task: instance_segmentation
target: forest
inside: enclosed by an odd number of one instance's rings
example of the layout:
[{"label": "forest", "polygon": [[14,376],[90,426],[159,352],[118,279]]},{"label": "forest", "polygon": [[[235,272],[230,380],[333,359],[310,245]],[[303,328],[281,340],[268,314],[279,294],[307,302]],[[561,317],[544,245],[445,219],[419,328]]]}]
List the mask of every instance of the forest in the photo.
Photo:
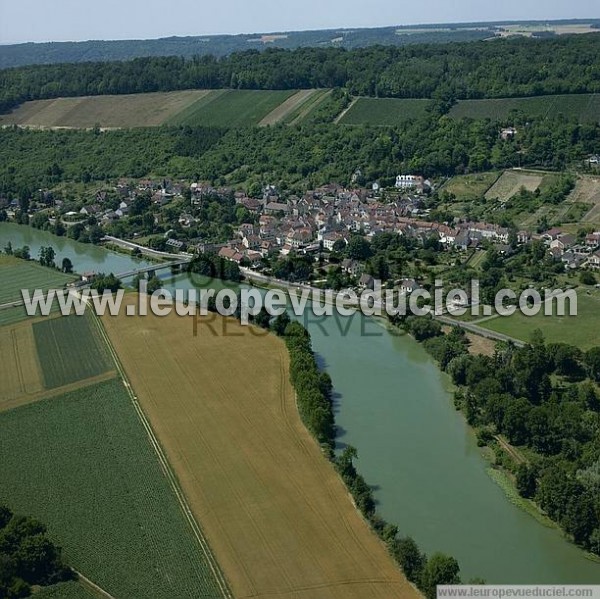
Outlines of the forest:
[{"label": "forest", "polygon": [[147,56],[178,56],[189,57],[199,55],[223,56],[251,48],[261,49],[268,47],[291,49],[306,47],[326,46],[348,48],[366,47],[373,45],[393,45],[398,46],[420,43],[438,43],[479,40],[494,36],[493,23],[455,25],[451,27],[436,25],[420,25],[417,31],[400,27],[363,28],[348,30],[326,30],[287,32],[269,36],[268,46],[261,41],[262,34],[250,34],[173,37],[145,40],[94,40],[79,42],[28,43],[0,46],[0,68],[12,67],[33,64],[124,60]]},{"label": "forest", "polygon": [[208,88],[271,89],[345,88],[353,95],[407,98],[434,98],[450,106],[453,100],[593,92],[600,92],[600,65],[597,59],[600,48],[600,34],[557,36],[544,39],[512,38],[483,41],[397,46],[375,46],[347,50],[343,48],[314,48],[249,50],[218,58],[212,55],[181,57],[147,57],[118,62],[98,62],[29,66],[0,70],[0,112],[6,112],[25,101],[66,96],[117,94]]},{"label": "forest", "polygon": [[74,578],[74,573],[62,561],[61,550],[54,545],[48,538],[46,534],[46,527],[35,519],[13,514],[11,510],[4,505],[0,505],[0,597],[8,599],[16,599],[30,596],[32,585],[49,585]]},{"label": "forest", "polygon": [[427,117],[392,127],[340,126],[329,123],[242,129],[229,131],[205,128],[164,128],[121,130],[104,132],[67,130],[37,131],[10,128],[0,129],[0,198],[37,198],[40,189],[53,189],[66,182],[85,184],[114,180],[121,177],[140,178],[152,176],[211,182],[216,185],[259,190],[269,183],[298,194],[330,182],[348,186],[357,167],[361,169],[360,186],[378,180],[383,187],[393,185],[397,173],[416,172],[431,178],[519,166],[531,166],[560,170],[578,164],[600,147],[600,124],[583,125],[560,117],[529,119],[518,115],[510,122],[519,128],[519,135],[513,140],[502,140],[499,135],[500,123],[468,119],[458,120],[432,113]]}]

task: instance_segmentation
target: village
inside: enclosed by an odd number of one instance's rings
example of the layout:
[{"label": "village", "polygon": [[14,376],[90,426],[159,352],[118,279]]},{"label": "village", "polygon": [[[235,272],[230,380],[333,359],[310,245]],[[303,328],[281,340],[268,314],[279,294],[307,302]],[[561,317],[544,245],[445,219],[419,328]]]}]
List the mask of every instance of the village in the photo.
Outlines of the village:
[{"label": "village", "polygon": [[[377,182],[368,187],[345,187],[335,184],[321,186],[302,195],[282,194],[273,184],[264,188],[260,199],[229,188],[217,188],[208,184],[176,182],[161,180],[119,181],[110,192],[98,191],[94,202],[78,207],[53,197],[49,192],[42,193],[42,202],[31,202],[29,224],[44,214],[50,225],[60,222],[68,235],[71,227],[95,229],[92,242],[98,242],[106,235],[112,235],[144,245],[170,253],[214,253],[241,266],[261,272],[269,261],[290,256],[309,256],[322,262],[324,254],[341,254],[352,236],[360,236],[369,241],[379,234],[395,234],[406,238],[421,246],[433,246],[441,252],[459,252],[466,255],[492,247],[500,254],[509,256],[520,246],[539,240],[546,244],[548,254],[555,262],[563,264],[566,272],[582,269],[600,270],[600,231],[590,232],[583,239],[556,227],[540,233],[523,230],[518,231],[492,223],[456,218],[451,222],[440,223],[431,219],[427,199],[434,190],[433,183],[420,175],[397,175],[394,188],[381,188]],[[225,240],[197,238],[191,234],[200,221],[199,209],[207,198],[232,201],[245,213],[242,224],[232,225],[230,238]],[[335,265],[359,287],[372,287],[373,277],[365,273],[365,263],[358,259],[345,258]],[[134,216],[146,222],[153,220],[156,231],[163,231],[158,239],[145,239],[134,227],[125,226]],[[0,209],[4,208],[8,219],[16,217],[19,202],[3,200]],[[419,285],[410,277],[399,282],[404,291],[411,291]],[[358,169],[351,179],[355,183],[361,174]],[[140,210],[139,197],[148,199]]]}]

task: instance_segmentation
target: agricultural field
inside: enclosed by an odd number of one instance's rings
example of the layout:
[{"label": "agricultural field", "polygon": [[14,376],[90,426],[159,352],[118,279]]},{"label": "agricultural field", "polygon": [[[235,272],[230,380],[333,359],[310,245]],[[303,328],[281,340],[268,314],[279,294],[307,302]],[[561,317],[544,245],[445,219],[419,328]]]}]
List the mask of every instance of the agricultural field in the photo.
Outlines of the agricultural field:
[{"label": "agricultural field", "polygon": [[578,179],[575,188],[569,197],[569,201],[574,204],[582,204],[585,208],[584,213],[581,218],[581,224],[600,227],[600,176],[581,175]]},{"label": "agricultural field", "polygon": [[50,390],[101,375],[113,369],[111,361],[92,316],[87,311],[84,316],[63,316],[55,318],[46,318],[35,322],[32,326],[35,345],[41,366],[44,384],[45,388]]},{"label": "agricultural field", "polygon": [[16,325],[0,327],[0,378],[2,385],[0,392],[0,411],[18,404],[22,400],[26,400],[39,394],[44,388],[41,370],[39,364],[32,327],[28,321]]},{"label": "agricultural field", "polygon": [[527,37],[531,37],[534,33],[547,32],[553,32],[558,35],[573,34],[584,34],[597,32],[598,30],[593,28],[591,23],[562,24],[554,23],[511,23],[501,25],[501,31],[497,34],[503,37],[508,37],[517,35]]},{"label": "agricultural field", "polygon": [[168,124],[199,126],[209,126],[231,128],[257,125],[283,103],[295,95],[297,91],[281,90],[274,91],[254,90],[217,90],[203,97],[183,111],[169,120]]},{"label": "agricultural field", "polygon": [[529,341],[534,330],[539,329],[543,332],[547,341],[551,343],[567,342],[584,350],[599,345],[598,332],[600,328],[600,289],[578,289],[578,316],[546,316],[541,313],[534,317],[528,317],[519,312],[509,317],[497,317],[477,324],[481,327],[511,336],[524,341]]},{"label": "agricultural field", "polygon": [[441,191],[447,192],[455,196],[457,201],[466,201],[466,202],[478,200],[484,197],[486,193],[499,178],[499,173],[495,172],[485,172],[476,174],[462,175],[458,175],[453,177],[442,186]]},{"label": "agricultural field", "polygon": [[0,126],[14,124],[35,128],[91,128],[98,126],[105,128],[138,127],[161,125],[169,119],[211,92],[203,89],[171,92],[159,92],[139,94],[74,97],[26,102],[9,114],[0,116]]},{"label": "agricultural field", "polygon": [[3,383],[0,393],[0,412],[5,411],[112,378],[116,373],[105,346],[98,335],[98,328],[89,315],[62,317],[58,314],[48,317],[30,318],[22,315],[22,307],[0,310],[0,317],[8,313],[9,317],[0,321],[0,379]]},{"label": "agricultural field", "polygon": [[309,119],[314,110],[318,108],[329,96],[332,90],[324,89],[314,90],[312,94],[301,104],[297,106],[291,111],[287,113],[282,122],[291,126],[301,124],[305,119]]},{"label": "agricultural field", "polygon": [[75,280],[76,276],[63,274],[62,272],[41,266],[33,261],[28,261],[5,255],[0,255],[0,305],[21,300],[21,289],[27,289],[31,290],[38,289],[47,290],[51,288],[61,289],[68,283]]},{"label": "agricultural field", "polygon": [[491,200],[496,199],[505,202],[517,194],[522,187],[530,191],[534,191],[541,186],[544,176],[541,174],[518,170],[509,170],[504,172],[500,178],[496,182],[485,194],[485,198]]},{"label": "agricultural field", "polygon": [[282,122],[286,122],[286,120],[299,112],[311,99],[312,95],[320,95],[318,90],[313,89],[311,90],[301,90],[291,96],[278,106],[274,110],[268,114],[259,122],[259,126],[264,126],[273,125]]},{"label": "agricultural field", "polygon": [[[216,599],[222,598],[212,573],[191,528],[187,522],[122,381],[114,378],[109,381],[5,412],[0,413],[0,502],[8,504],[15,512],[28,514],[46,523],[50,537],[62,550],[67,563],[111,595],[131,599],[196,599],[200,597]],[[56,589],[46,589],[41,596],[82,599],[88,595],[75,585],[71,584]]]},{"label": "agricultural field", "polygon": [[[194,337],[192,318],[168,317],[108,318],[103,321],[139,402],[151,424],[183,489],[185,496],[231,586],[234,596],[261,599],[392,599],[417,598],[419,593],[410,586],[385,549],[355,508],[345,487],[300,420],[289,378],[287,349],[279,338],[214,315],[200,320]],[[159,352],[147,352],[149,346],[166,349]]]},{"label": "agricultural field", "polygon": [[600,121],[600,94],[572,94],[568,95],[554,95],[523,98],[508,98],[477,100],[462,100],[457,102],[450,111],[450,116],[454,118],[464,118],[502,120],[509,118],[511,111],[517,110],[531,117],[555,117],[560,114],[569,117],[577,117],[582,123],[592,123]]},{"label": "agricultural field", "polygon": [[430,100],[416,99],[374,98],[361,97],[356,100],[350,108],[339,121],[340,124],[349,125],[356,125],[365,124],[377,126],[382,126],[387,125],[392,126],[408,120],[417,119],[425,116],[427,112],[427,108],[430,104]]}]

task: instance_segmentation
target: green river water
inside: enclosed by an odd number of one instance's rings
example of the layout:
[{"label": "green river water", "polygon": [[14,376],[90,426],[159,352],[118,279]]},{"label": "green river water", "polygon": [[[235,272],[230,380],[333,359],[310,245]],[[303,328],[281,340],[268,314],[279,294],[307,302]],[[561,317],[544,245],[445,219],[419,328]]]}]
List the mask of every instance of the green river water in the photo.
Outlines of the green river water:
[{"label": "green river water", "polygon": [[[439,550],[455,556],[460,562],[463,579],[479,576],[491,583],[559,583],[600,584],[600,564],[586,558],[585,554],[563,538],[558,530],[546,527],[510,502],[503,491],[486,472],[487,466],[463,418],[453,407],[447,380],[421,346],[409,337],[393,335],[374,320],[356,315],[348,318],[333,317],[304,319],[321,364],[331,375],[335,387],[336,420],[340,430],[339,443],[355,445],[359,452],[358,468],[375,490],[379,511],[385,519],[398,525],[402,534],[409,534],[428,552]],[[65,255],[71,258],[77,271],[123,272],[144,262],[25,227],[0,223],[0,249],[9,241],[15,246],[29,245],[35,257],[41,245],[52,245],[61,258]],[[191,288],[185,275],[165,278],[165,288]]]}]

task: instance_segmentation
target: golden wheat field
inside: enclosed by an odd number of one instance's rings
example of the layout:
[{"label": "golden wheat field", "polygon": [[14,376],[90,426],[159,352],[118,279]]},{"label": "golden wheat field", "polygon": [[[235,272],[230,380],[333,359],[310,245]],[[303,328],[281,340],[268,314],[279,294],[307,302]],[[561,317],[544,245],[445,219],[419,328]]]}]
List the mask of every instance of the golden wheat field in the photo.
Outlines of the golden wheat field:
[{"label": "golden wheat field", "polygon": [[235,321],[214,316],[200,322],[197,337],[193,336],[192,319],[172,315],[165,317],[106,317],[103,322],[141,404],[176,473],[189,504],[237,598],[302,599],[405,599],[419,596],[394,563],[384,547],[354,507],[344,485],[300,421],[288,375],[288,356],[284,343],[273,335],[258,336]]}]

